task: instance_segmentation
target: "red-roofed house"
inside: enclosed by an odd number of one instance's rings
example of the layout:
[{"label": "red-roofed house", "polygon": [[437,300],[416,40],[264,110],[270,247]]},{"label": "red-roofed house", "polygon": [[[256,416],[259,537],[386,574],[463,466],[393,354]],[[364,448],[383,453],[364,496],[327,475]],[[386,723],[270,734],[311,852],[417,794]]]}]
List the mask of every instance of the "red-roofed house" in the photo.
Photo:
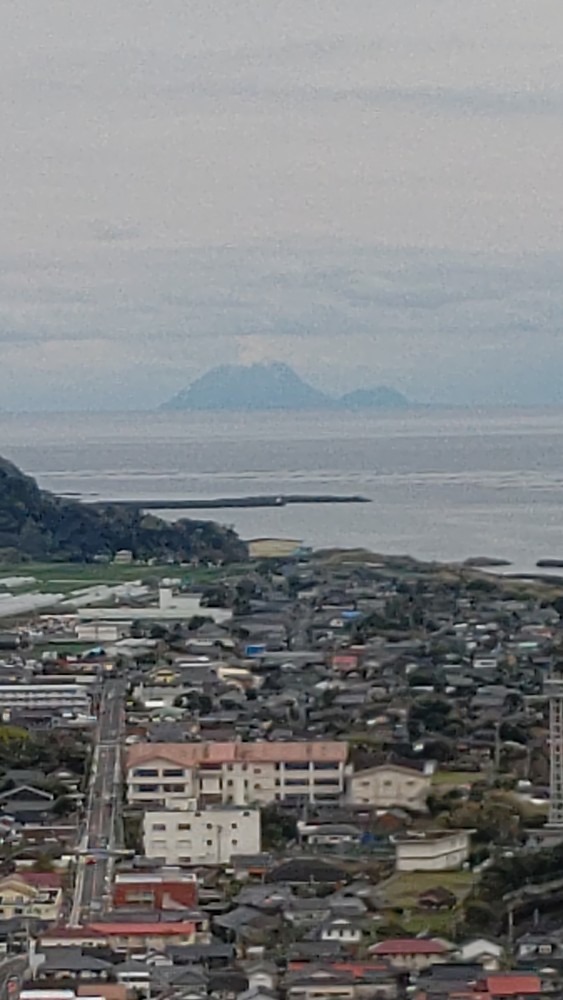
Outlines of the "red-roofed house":
[{"label": "red-roofed house", "polygon": [[396,969],[402,971],[419,971],[428,967],[433,964],[446,961],[453,948],[441,940],[429,938],[396,938],[379,942],[368,949],[370,955],[387,960]]},{"label": "red-roofed house", "polygon": [[496,1000],[526,996],[541,996],[541,980],[538,975],[531,973],[512,973],[497,973],[486,977],[484,984],[487,993]]},{"label": "red-roofed house", "polygon": [[113,889],[113,903],[115,908],[127,908],[156,910],[183,909],[195,909],[198,901],[198,885],[196,876],[192,873],[172,868],[165,868],[157,872],[118,872],[115,877]]},{"label": "red-roofed house", "polygon": [[163,950],[170,945],[193,945],[197,939],[196,925],[194,921],[156,922],[107,922],[93,923],[81,928],[54,928],[41,935],[41,947],[73,945],[93,946],[105,944],[118,951],[126,953],[143,949]]}]

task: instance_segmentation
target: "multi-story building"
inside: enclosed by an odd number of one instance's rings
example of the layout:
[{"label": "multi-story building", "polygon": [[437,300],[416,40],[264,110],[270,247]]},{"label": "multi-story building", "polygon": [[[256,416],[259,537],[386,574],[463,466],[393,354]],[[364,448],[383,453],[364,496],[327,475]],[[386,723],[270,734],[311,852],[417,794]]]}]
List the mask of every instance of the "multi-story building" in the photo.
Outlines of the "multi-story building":
[{"label": "multi-story building", "polygon": [[232,855],[243,852],[253,854],[261,851],[260,812],[256,808],[225,807],[213,807],[201,810],[194,803],[190,808],[182,810],[149,810],[144,813],[143,826],[144,852],[148,858],[162,858],[166,864],[228,864]]},{"label": "multi-story building", "polygon": [[275,801],[298,802],[337,802],[344,792],[348,770],[347,766],[348,746],[344,741],[273,742],[259,741],[252,743],[233,742],[174,744],[139,743],[130,748],[127,760],[128,802],[135,804],[171,809],[184,806],[189,799],[198,799],[203,805],[224,804],[244,805],[265,804]]},{"label": "multi-story building", "polygon": [[90,696],[84,685],[78,684],[33,684],[0,684],[0,713],[10,710],[25,709],[49,709],[55,711],[69,710],[81,714],[89,714],[91,710]]}]

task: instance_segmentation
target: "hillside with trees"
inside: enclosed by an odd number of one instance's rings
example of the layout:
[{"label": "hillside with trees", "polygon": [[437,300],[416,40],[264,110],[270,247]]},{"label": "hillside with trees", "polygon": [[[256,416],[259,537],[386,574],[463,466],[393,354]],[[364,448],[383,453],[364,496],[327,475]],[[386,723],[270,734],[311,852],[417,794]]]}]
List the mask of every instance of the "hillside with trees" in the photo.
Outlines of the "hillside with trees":
[{"label": "hillside with trees", "polygon": [[88,562],[100,557],[111,557],[121,549],[130,550],[135,558],[182,561],[196,560],[215,564],[246,560],[247,547],[232,530],[211,522],[184,519],[171,523],[133,507],[83,503],[59,497],[40,489],[34,479],[24,474],[11,462],[0,457],[0,559],[6,562],[33,560],[46,561],[50,560]]}]

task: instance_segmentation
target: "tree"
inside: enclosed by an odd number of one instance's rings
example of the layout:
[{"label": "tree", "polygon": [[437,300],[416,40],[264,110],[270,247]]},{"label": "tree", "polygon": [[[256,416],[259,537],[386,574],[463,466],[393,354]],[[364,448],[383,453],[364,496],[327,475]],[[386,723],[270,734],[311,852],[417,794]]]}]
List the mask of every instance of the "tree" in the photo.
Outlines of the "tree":
[{"label": "tree", "polygon": [[283,810],[277,804],[273,803],[268,805],[261,810],[261,829],[262,843],[265,849],[275,849],[285,847],[288,842],[297,839],[297,823],[295,817]]},{"label": "tree", "polygon": [[52,808],[53,814],[58,817],[66,816],[74,811],[75,807],[74,800],[67,796],[63,795],[56,799]]}]

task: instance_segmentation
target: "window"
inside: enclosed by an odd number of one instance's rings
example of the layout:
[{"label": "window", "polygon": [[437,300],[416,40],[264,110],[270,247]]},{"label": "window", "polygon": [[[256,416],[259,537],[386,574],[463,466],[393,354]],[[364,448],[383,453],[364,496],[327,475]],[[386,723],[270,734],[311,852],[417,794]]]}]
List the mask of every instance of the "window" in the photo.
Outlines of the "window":
[{"label": "window", "polygon": [[260,775],[262,772],[261,768],[254,768],[254,774],[256,775]]},{"label": "window", "polygon": [[232,839],[232,847],[234,847],[238,846],[238,840],[234,839]]},{"label": "window", "polygon": [[135,777],[158,777],[158,770],[155,768],[138,768],[133,772]]},{"label": "window", "polygon": [[141,784],[135,787],[138,793],[154,793],[159,791],[160,786],[156,784]]},{"label": "window", "polygon": [[184,777],[184,769],[180,768],[166,768],[162,770],[163,777]]},{"label": "window", "polygon": [[246,817],[250,816],[250,812],[248,811],[244,811],[242,815],[244,816],[242,817]]},{"label": "window", "polygon": [[211,823],[207,823],[206,825],[206,829],[208,830],[212,830],[213,828],[213,824]]},{"label": "window", "polygon": [[211,840],[206,840],[206,846],[210,847],[213,846],[213,841]]},{"label": "window", "polygon": [[191,830],[191,823],[179,823],[178,826],[178,830],[181,831]]},{"label": "window", "polygon": [[152,830],[161,832],[166,831],[166,824],[160,823],[153,823],[152,826]]},{"label": "window", "polygon": [[237,824],[238,823],[234,822],[231,824],[231,828],[235,830],[236,828],[237,830]]},{"label": "window", "polygon": [[285,766],[285,771],[308,771],[309,769],[307,762],[287,763],[286,761]]},{"label": "window", "polygon": [[169,793],[184,793],[186,789],[184,784],[164,784],[163,787],[163,791]]},{"label": "window", "polygon": [[330,762],[313,763],[314,770],[331,770],[338,769],[339,764],[335,761]]}]

